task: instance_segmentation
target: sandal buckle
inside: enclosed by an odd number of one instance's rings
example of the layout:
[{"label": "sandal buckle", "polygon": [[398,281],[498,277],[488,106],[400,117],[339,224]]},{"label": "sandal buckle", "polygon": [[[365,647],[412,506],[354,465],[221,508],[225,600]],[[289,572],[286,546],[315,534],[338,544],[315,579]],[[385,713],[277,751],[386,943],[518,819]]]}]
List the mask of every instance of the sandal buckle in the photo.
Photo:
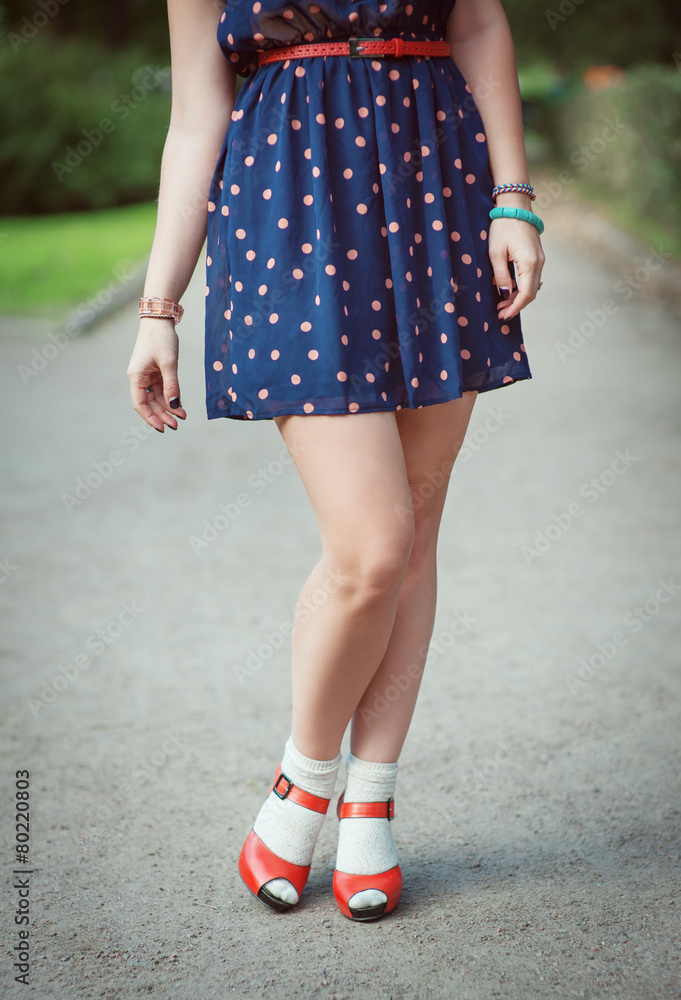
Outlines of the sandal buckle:
[{"label": "sandal buckle", "polygon": [[394,798],[390,797],[387,801],[387,819],[390,821],[394,819]]},{"label": "sandal buckle", "polygon": [[[285,799],[288,794],[293,786],[293,782],[282,772],[277,779],[274,784],[272,790],[281,800]],[[282,794],[278,789],[279,784],[282,779],[289,783],[285,791]]]}]

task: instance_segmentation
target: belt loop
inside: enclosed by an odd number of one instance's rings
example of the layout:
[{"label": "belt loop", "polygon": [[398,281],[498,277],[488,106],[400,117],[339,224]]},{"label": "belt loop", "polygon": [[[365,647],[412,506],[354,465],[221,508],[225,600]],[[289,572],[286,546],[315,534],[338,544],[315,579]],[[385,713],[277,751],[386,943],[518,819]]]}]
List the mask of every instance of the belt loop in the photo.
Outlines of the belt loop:
[{"label": "belt loop", "polygon": [[394,56],[398,57],[402,57],[404,53],[404,43],[402,37],[393,37],[393,52]]}]

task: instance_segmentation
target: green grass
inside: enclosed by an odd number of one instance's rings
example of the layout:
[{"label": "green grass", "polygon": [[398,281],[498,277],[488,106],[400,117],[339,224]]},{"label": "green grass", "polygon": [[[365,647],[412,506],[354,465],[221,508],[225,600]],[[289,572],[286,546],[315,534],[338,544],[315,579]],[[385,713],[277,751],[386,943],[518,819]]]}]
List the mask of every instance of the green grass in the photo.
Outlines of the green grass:
[{"label": "green grass", "polygon": [[0,313],[28,313],[39,315],[55,310],[68,311],[116,281],[114,270],[122,265],[126,271],[147,256],[151,248],[156,218],[156,203],[150,203],[103,211],[42,216],[6,216],[0,218]]}]

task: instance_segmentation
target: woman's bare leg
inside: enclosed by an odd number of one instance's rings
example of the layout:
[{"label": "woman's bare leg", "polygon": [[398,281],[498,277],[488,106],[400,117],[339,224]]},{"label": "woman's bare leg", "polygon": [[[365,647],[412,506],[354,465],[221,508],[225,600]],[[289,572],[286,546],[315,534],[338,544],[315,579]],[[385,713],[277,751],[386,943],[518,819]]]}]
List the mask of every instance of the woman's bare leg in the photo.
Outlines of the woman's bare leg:
[{"label": "woman's bare leg", "polygon": [[322,546],[322,557],[303,587],[293,625],[292,660],[293,709],[292,735],[296,748],[310,759],[331,760],[338,752],[343,735],[360,699],[385,654],[393,627],[400,590],[414,538],[414,524],[403,447],[394,412],[376,412],[357,415],[289,415],[274,418],[299,472],[317,518]]},{"label": "woman's bare leg", "polygon": [[275,418],[298,469],[318,519],[323,554],[302,588],[294,624],[292,648],[294,742],[307,756],[324,760],[336,754],[348,722],[352,718],[352,751],[355,756],[380,763],[397,761],[412,717],[434,621],[436,602],[436,550],[440,523],[453,464],[464,439],[477,393],[465,392],[462,398],[420,409],[352,416],[300,416]]},{"label": "woman's bare leg", "polygon": [[402,581],[394,625],[386,651],[353,716],[351,735],[351,748],[353,755],[367,761],[393,762],[398,760],[412,718],[434,622],[437,590],[436,557],[437,539],[451,470],[466,433],[477,392],[466,392],[461,399],[415,410],[405,409],[396,413],[414,509],[415,538],[406,572]]}]

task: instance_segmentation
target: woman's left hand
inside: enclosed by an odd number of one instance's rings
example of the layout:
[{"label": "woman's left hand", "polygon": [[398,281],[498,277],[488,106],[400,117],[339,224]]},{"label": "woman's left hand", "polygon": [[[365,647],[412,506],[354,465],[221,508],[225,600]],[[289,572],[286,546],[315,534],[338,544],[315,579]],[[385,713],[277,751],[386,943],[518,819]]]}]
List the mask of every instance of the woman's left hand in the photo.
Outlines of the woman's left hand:
[{"label": "woman's left hand", "polygon": [[[505,287],[510,290],[510,297],[505,300],[499,300],[498,308],[499,319],[506,320],[516,315],[536,297],[545,260],[538,230],[530,224],[521,220],[512,218],[499,218],[491,221],[489,233],[489,255],[494,271],[494,278],[497,289]],[[514,262],[517,279],[516,288],[509,272],[508,261]]]}]

